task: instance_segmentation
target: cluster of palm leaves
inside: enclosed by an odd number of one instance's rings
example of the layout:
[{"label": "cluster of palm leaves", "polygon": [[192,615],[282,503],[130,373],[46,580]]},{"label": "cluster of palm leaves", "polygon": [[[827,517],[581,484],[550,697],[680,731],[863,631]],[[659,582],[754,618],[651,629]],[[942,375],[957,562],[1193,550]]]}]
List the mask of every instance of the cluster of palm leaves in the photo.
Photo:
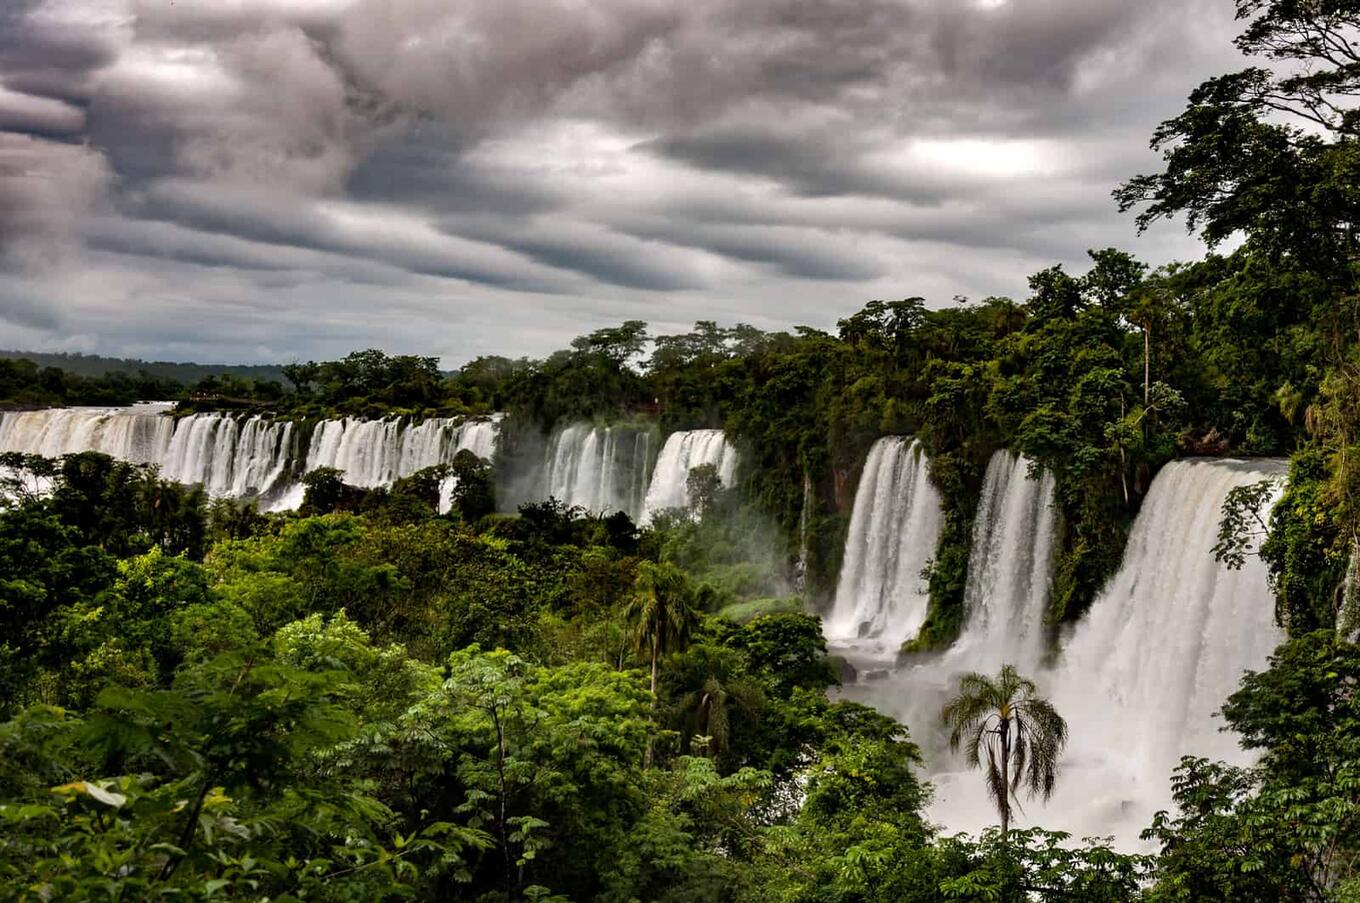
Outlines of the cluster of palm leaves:
[{"label": "cluster of palm leaves", "polygon": [[1019,791],[1025,787],[1030,795],[1049,800],[1056,783],[1058,761],[1067,739],[1067,724],[1048,701],[1040,697],[1034,682],[1020,675],[1012,665],[1004,665],[996,679],[975,672],[960,678],[959,694],[942,709],[941,719],[950,730],[949,744],[953,752],[964,746],[969,767],[984,769],[988,790],[998,809],[1003,836],[1009,829],[1013,805],[1019,809]]}]

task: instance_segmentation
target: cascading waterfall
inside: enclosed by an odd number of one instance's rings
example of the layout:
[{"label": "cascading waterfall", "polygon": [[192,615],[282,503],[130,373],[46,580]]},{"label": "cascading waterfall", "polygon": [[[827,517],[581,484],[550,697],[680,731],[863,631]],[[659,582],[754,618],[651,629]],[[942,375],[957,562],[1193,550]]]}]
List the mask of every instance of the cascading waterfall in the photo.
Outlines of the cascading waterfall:
[{"label": "cascading waterfall", "polygon": [[[488,419],[466,422],[457,428],[449,461],[463,450],[470,451],[479,458],[489,461],[494,457],[501,415],[497,414]],[[446,513],[452,509],[453,494],[458,482],[457,476],[450,476],[441,482],[438,509],[440,513]]]},{"label": "cascading waterfall", "polygon": [[1010,663],[1026,674],[1034,674],[1044,660],[1046,648],[1045,621],[1048,603],[1056,522],[1053,504],[1054,480],[1046,471],[1032,479],[1029,460],[1001,449],[992,456],[987,469],[974,527],[965,592],[966,626],[957,643],[949,651],[946,662],[961,671],[976,670],[995,673],[1002,664]]},{"label": "cascading waterfall", "polygon": [[0,449],[53,457],[90,450],[135,463],[159,465],[164,478],[187,484],[201,484],[212,496],[263,496],[278,488],[285,475],[291,444],[292,424],[252,416],[244,419],[220,414],[195,414],[176,420],[166,415],[173,405],[155,402],[122,408],[63,408],[0,414]]},{"label": "cascading waterfall", "polygon": [[175,431],[175,423],[171,418],[158,416],[169,411],[172,405],[149,403],[122,408],[75,407],[0,413],[0,451],[56,457],[73,452],[94,451],[135,463],[157,463],[163,458]]},{"label": "cascading waterfall", "polygon": [[876,658],[895,657],[902,643],[916,636],[926,616],[928,597],[922,571],[935,554],[942,524],[941,498],[928,477],[928,460],[919,442],[903,437],[885,437],[872,446],[856,491],[843,564],[832,609],[825,619],[825,632],[832,645]]},{"label": "cascading waterfall", "polygon": [[[1274,606],[1263,563],[1252,554],[1240,570],[1228,570],[1213,555],[1222,506],[1230,490],[1266,479],[1283,479],[1281,461],[1173,461],[1158,474],[1138,515],[1119,571],[1071,633],[1052,669],[1030,671],[1069,724],[1070,738],[1053,800],[1025,804],[1032,822],[1079,836],[1113,834],[1121,845],[1133,848],[1156,810],[1170,805],[1169,779],[1181,755],[1200,755],[1244,765],[1250,759],[1214,715],[1248,670],[1261,668],[1283,635],[1274,622]],[[930,815],[951,830],[978,831],[996,820],[979,773],[963,769],[962,755],[948,754],[937,719],[940,705],[954,689],[959,659],[953,650],[935,660],[902,669],[880,687],[863,687],[856,695],[906,720],[926,752],[937,791]],[[1014,592],[1008,603],[1019,611],[1034,603],[1024,592]],[[995,673],[1001,663],[973,657],[968,666]]]},{"label": "cascading waterfall", "polygon": [[1073,735],[1066,776],[1053,804],[1075,827],[1146,826],[1155,810],[1169,804],[1169,776],[1182,755],[1198,755],[1243,764],[1250,760],[1234,736],[1223,732],[1216,712],[1237,688],[1244,671],[1263,668],[1276,645],[1285,637],[1274,621],[1274,603],[1264,563],[1253,553],[1240,570],[1228,570],[1212,555],[1223,503],[1232,489],[1273,478],[1283,484],[1284,461],[1181,461],[1168,464],[1157,476],[1132,531],[1121,568],[1064,645],[1061,660],[1049,681],[1055,704],[1068,720]]},{"label": "cascading waterfall", "polygon": [[[996,821],[981,775],[949,751],[937,715],[965,670],[994,673],[1007,662],[1033,677],[1067,720],[1071,736],[1051,803],[1025,803],[1032,822],[1080,836],[1113,834],[1120,845],[1135,848],[1154,811],[1170,804],[1169,779],[1181,755],[1200,755],[1244,765],[1250,758],[1214,716],[1247,670],[1262,668],[1283,635],[1274,622],[1274,604],[1263,563],[1253,554],[1239,571],[1222,566],[1213,555],[1223,504],[1230,490],[1267,479],[1283,482],[1283,461],[1173,461],[1158,474],[1138,515],[1120,569],[1067,638],[1055,663],[1045,668],[1043,617],[1047,604],[1055,528],[1052,479],[1041,473],[1030,479],[1028,461],[1001,451],[990,462],[975,527],[966,596],[969,618],[963,634],[951,650],[886,670],[866,671],[842,692],[904,721],[923,750],[936,791],[930,817],[951,831],[978,831]],[[917,573],[938,536],[938,503],[923,480],[925,463],[918,447],[904,439],[884,439],[872,448],[857,491],[840,585],[824,629],[832,646],[852,657],[879,661],[918,628],[926,605]]]},{"label": "cascading waterfall", "polygon": [[[119,408],[65,408],[0,414],[0,450],[55,456],[92,450],[135,463],[159,465],[163,477],[182,483],[202,485],[213,496],[262,498],[274,511],[295,507],[302,501],[302,486],[288,483],[293,476],[294,424],[257,415],[247,416],[203,412],[176,419],[166,416],[173,405],[156,403]],[[349,418],[318,423],[301,466],[304,472],[327,466],[341,470],[347,483],[365,487],[388,485],[425,467],[450,462],[459,450],[468,449],[487,459],[494,454],[499,415],[483,420],[431,419],[412,425],[403,419],[363,420]]]},{"label": "cascading waterfall", "polygon": [[578,506],[595,513],[625,512],[636,520],[642,511],[651,453],[651,429],[626,425],[602,427],[582,422],[567,425],[554,433],[548,445],[543,495],[553,497],[571,506]]},{"label": "cascading waterfall", "polygon": [[[371,420],[348,418],[320,421],[313,431],[303,465],[304,473],[325,467],[338,469],[346,483],[365,488],[387,486],[422,469],[452,462],[458,452],[467,449],[488,460],[494,455],[498,425],[502,415],[497,414],[483,420],[463,420],[451,418],[434,418],[412,424],[402,418]],[[292,484],[271,507],[275,510],[290,510],[300,506],[305,495],[301,484]],[[442,512],[449,510],[455,481],[450,477],[441,483],[439,507]]]},{"label": "cascading waterfall", "polygon": [[256,416],[243,420],[217,414],[195,414],[178,420],[165,452],[149,463],[159,464],[164,478],[186,484],[200,484],[210,495],[237,497],[266,495],[279,486],[285,477],[291,447],[292,423],[272,422]]},{"label": "cascading waterfall", "polygon": [[478,457],[489,457],[494,448],[495,417],[489,421],[465,421],[447,418],[434,418],[413,425],[402,419],[365,420],[357,418],[321,421],[313,431],[306,458],[305,470],[309,471],[324,467],[339,469],[348,484],[368,488],[389,485],[424,468],[449,463],[457,453],[465,448],[477,451],[476,446],[487,452]]},{"label": "cascading waterfall", "polygon": [[714,465],[723,486],[729,488],[735,484],[738,455],[736,450],[726,439],[723,430],[704,429],[675,432],[668,437],[657,460],[646,494],[643,510],[643,522],[647,523],[658,513],[666,509],[689,507],[689,498],[687,482],[691,469],[705,465]]}]

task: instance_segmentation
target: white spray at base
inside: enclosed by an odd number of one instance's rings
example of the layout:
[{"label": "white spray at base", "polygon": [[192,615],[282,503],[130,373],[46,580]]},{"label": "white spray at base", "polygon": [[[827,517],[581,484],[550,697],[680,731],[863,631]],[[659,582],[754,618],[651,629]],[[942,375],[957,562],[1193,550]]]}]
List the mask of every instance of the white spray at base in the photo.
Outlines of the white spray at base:
[{"label": "white spray at base", "polygon": [[942,524],[941,498],[929,479],[928,460],[919,443],[901,436],[878,439],[869,452],[856,492],[843,563],[833,604],[823,624],[829,642],[871,659],[893,660],[903,642],[914,637],[924,622],[929,598],[922,571],[935,554]]},{"label": "white spray at base", "polygon": [[[1224,501],[1231,489],[1284,475],[1281,461],[1174,461],[1158,473],[1134,525],[1120,569],[1068,637],[1053,668],[1032,667],[1031,674],[1068,722],[1070,738],[1051,802],[1027,801],[1017,823],[1068,831],[1076,837],[1113,835],[1120,846],[1134,849],[1156,810],[1170,806],[1170,776],[1182,755],[1201,755],[1241,764],[1251,759],[1214,714],[1237,688],[1244,671],[1262,669],[1283,635],[1274,622],[1274,604],[1263,563],[1253,554],[1239,571],[1225,568],[1213,556]],[[1020,502],[1012,471],[1004,495],[1018,500],[996,506],[999,476],[979,513],[976,536],[987,536],[984,573],[993,593],[983,608],[973,606],[967,630],[951,651],[846,688],[844,695],[870,704],[906,722],[925,754],[935,793],[929,816],[948,831],[977,831],[996,823],[996,814],[979,772],[966,769],[962,753],[949,754],[937,716],[963,669],[995,673],[1004,662],[1035,661],[1030,635],[1041,610],[1033,588],[1040,569],[1029,567],[1029,582],[1020,579],[1024,559],[1036,560],[1045,519]],[[1007,640],[991,624],[1011,623]]]},{"label": "white spray at base", "polygon": [[423,468],[451,462],[458,451],[467,448],[485,459],[494,454],[499,415],[475,420],[436,418],[413,424],[403,418],[326,420],[316,425],[300,469],[295,461],[294,424],[257,415],[203,413],[177,418],[168,417],[172,404],[156,403],[117,408],[66,408],[0,413],[0,452],[18,452],[52,457],[94,450],[132,463],[157,465],[164,478],[189,485],[200,485],[213,497],[254,497],[273,510],[296,508],[304,492],[295,475],[322,467],[338,468],[347,482],[362,487],[386,486]]},{"label": "white spray at base", "polygon": [[669,435],[657,460],[646,494],[642,514],[642,523],[649,523],[654,515],[666,509],[689,507],[688,478],[692,469],[705,465],[713,465],[723,486],[730,489],[735,484],[738,456],[736,450],[726,439],[723,430],[702,429],[676,432]]}]

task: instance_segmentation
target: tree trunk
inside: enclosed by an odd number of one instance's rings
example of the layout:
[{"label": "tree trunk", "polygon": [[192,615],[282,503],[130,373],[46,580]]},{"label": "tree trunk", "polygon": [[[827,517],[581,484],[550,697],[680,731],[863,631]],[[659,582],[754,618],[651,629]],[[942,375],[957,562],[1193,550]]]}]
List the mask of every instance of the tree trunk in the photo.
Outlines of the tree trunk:
[{"label": "tree trunk", "polygon": [[506,747],[505,736],[498,710],[493,706],[490,710],[497,739],[496,767],[498,776],[499,816],[498,825],[505,870],[504,878],[507,895],[513,898],[514,892],[514,879],[510,846],[508,836],[507,810],[508,796],[505,768]]},{"label": "tree trunk", "polygon": [[[1128,481],[1128,466],[1125,447],[1121,439],[1118,448],[1120,457],[1121,469],[1121,485],[1125,506],[1127,507],[1130,502],[1130,495]],[[1120,394],[1121,412],[1121,421],[1125,416],[1126,410],[1124,397],[1121,390]]]},{"label": "tree trunk", "polygon": [[[658,704],[658,664],[659,656],[658,643],[654,638],[651,649],[651,678],[650,685],[652,700],[651,704],[653,721],[655,727]],[[649,734],[644,753],[643,768],[650,768],[653,760],[653,737]]]},{"label": "tree trunk", "polygon": [[658,677],[658,644],[653,641],[651,652],[651,667],[650,688],[652,699],[652,705],[654,711],[657,707]]},{"label": "tree trunk", "polygon": [[1010,764],[1009,719],[1002,721],[999,729],[1001,744],[1001,768],[1002,784],[1000,798],[1001,831],[1003,843],[1007,838],[1010,818],[1010,793],[1009,770]]},{"label": "tree trunk", "polygon": [[1150,321],[1144,323],[1143,329],[1144,345],[1144,409],[1146,411],[1150,404],[1150,345],[1151,325]]}]

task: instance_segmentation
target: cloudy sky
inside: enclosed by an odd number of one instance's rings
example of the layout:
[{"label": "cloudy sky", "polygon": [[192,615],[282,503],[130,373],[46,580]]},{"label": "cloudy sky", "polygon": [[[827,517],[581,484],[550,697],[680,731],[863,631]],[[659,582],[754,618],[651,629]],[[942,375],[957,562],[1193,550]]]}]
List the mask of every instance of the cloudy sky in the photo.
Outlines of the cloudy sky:
[{"label": "cloudy sky", "polygon": [[871,298],[1023,295],[1026,275],[1056,261],[1080,269],[1086,248],[1121,245],[1156,263],[1201,252],[1175,225],[1140,236],[1108,197],[1116,183],[1157,163],[1145,144],[1155,123],[1181,110],[1187,92],[1206,76],[1236,67],[1230,0],[0,0],[0,346],[204,361],[274,361],[337,356],[360,346],[440,356],[452,366],[480,353],[542,354],[593,328],[637,317],[664,333],[704,318],[776,328],[802,323],[827,328]]}]

